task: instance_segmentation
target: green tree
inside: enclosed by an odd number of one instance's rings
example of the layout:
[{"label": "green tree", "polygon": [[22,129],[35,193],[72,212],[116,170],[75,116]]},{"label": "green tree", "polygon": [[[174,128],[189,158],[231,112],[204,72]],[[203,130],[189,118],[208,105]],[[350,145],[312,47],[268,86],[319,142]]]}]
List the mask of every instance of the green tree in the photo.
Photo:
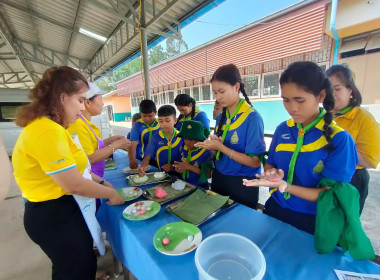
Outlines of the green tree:
[{"label": "green tree", "polygon": [[168,57],[171,57],[186,51],[188,50],[188,46],[186,42],[183,39],[179,40],[171,37],[166,40],[166,48],[168,55]]},{"label": "green tree", "polygon": [[101,89],[107,92],[107,93],[116,89],[112,75],[110,76],[104,76],[101,78],[95,81],[95,84]]},{"label": "green tree", "polygon": [[168,53],[164,51],[164,50],[161,44],[154,46],[149,52],[149,65],[152,66],[168,58]]}]

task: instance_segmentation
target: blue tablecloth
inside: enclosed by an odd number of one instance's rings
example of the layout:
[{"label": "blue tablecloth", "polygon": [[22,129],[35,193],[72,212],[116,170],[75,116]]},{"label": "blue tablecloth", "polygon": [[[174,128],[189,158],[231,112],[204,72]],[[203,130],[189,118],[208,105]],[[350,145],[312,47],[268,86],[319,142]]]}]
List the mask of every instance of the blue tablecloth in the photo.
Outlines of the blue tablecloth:
[{"label": "blue tablecloth", "polygon": [[[337,248],[330,254],[318,254],[314,247],[313,236],[297,229],[287,224],[256,211],[242,205],[238,205],[228,211],[212,219],[200,226],[204,238],[216,233],[229,232],[243,235],[251,240],[261,248],[267,263],[267,269],[264,279],[337,279],[334,272],[335,269],[371,274],[380,274],[380,266],[368,261],[355,261],[348,254],[343,255],[341,249]],[[110,206],[103,202],[98,212],[98,218],[102,227],[107,233],[107,238],[110,242],[115,255],[119,261],[133,273],[139,280],[170,279],[198,279],[198,275],[194,260],[195,251],[181,256],[169,256],[161,254],[154,248],[153,237],[156,231],[161,227],[169,223],[179,221],[176,217],[171,214],[163,207],[157,215],[145,221],[131,221],[123,218],[122,212],[130,203],[118,206]],[[105,172],[105,179],[109,181],[117,188],[123,188],[128,186],[122,169],[128,166],[128,159],[126,155],[121,153],[116,153],[114,157],[118,164],[117,169]]]}]

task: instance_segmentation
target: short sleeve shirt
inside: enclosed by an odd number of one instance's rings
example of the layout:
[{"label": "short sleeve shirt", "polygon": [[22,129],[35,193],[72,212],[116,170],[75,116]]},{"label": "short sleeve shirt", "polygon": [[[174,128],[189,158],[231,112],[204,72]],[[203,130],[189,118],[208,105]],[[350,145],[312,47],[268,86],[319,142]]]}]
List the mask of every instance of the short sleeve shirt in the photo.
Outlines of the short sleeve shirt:
[{"label": "short sleeve shirt", "polygon": [[[315,188],[322,178],[329,178],[341,182],[349,183],[355,171],[355,167],[358,161],[358,157],[353,139],[349,134],[333,122],[331,126],[335,132],[331,135],[333,150],[329,152],[326,148],[328,143],[323,133],[324,120],[322,119],[316,126],[308,131],[304,136],[304,140],[303,145],[297,159],[294,170],[293,180],[292,184],[304,187]],[[286,180],[290,161],[296,147],[298,133],[298,129],[292,118],[287,121],[280,124],[275,131],[270,147],[270,152],[267,163],[283,170],[285,175],[284,180]],[[290,209],[294,211],[309,214],[316,215],[316,203],[302,199],[293,195],[289,199],[285,200],[283,194],[278,191],[273,191],[272,196],[282,207]]]},{"label": "short sleeve shirt", "polygon": [[206,113],[202,111],[198,108],[196,108],[195,113],[195,115],[193,119],[191,119],[191,114],[188,116],[182,116],[178,121],[175,127],[176,127],[177,130],[181,130],[183,122],[186,120],[191,120],[198,121],[202,123],[204,128],[210,129],[210,122],[208,118]]},{"label": "short sleeve shirt", "polygon": [[[203,149],[199,149],[191,152],[191,157],[189,163],[194,166],[201,168],[202,163],[207,163],[212,161],[212,152],[209,150]],[[189,176],[185,178],[184,177],[185,172],[182,173],[182,179],[183,179],[191,184],[196,185],[200,185],[206,182],[200,182],[200,175],[197,174],[191,171],[189,171]],[[181,157],[187,159],[187,158],[189,154],[189,150],[187,146],[185,145],[181,153]]]},{"label": "short sleeve shirt", "polygon": [[[150,157],[151,159],[155,159],[159,168],[166,164],[171,164],[175,161],[181,161],[181,152],[183,148],[184,143],[183,139],[175,135],[171,141],[171,143],[168,142],[165,137],[161,128],[158,133],[153,136],[149,142],[146,152],[146,155]],[[171,160],[169,163],[169,143],[171,147]],[[178,130],[177,133],[178,135]]]},{"label": "short sleeve shirt", "polygon": [[88,156],[93,154],[98,148],[98,141],[95,136],[92,132],[91,129],[93,130],[96,135],[100,140],[101,136],[101,133],[99,128],[88,120],[83,116],[83,117],[90,126],[91,130],[88,126],[81,118],[78,118],[76,122],[75,123],[70,125],[68,129],[67,129],[70,134],[77,134],[83,149]]},{"label": "short sleeve shirt", "polygon": [[[264,128],[263,121],[259,113],[249,106],[248,102],[244,102],[239,111],[231,121],[231,124],[223,143],[227,147],[235,151],[249,155],[260,155],[265,153],[266,148],[264,140]],[[220,158],[215,162],[215,166],[218,171],[225,175],[254,177],[258,173],[260,173],[261,167],[255,168],[241,164],[228,157],[227,155],[220,153]],[[221,118],[221,114],[217,117],[216,124],[219,124]],[[224,129],[226,122],[226,120],[221,128]]]},{"label": "short sleeve shirt", "polygon": [[[366,160],[367,160],[374,166],[378,165],[380,158],[380,126],[369,112],[364,109],[360,107],[353,107],[350,111],[343,115],[337,116],[335,119],[336,123],[350,134],[354,140],[358,152],[364,156]],[[357,168],[363,168],[358,166],[357,166]]]},{"label": "short sleeve shirt", "polygon": [[145,154],[149,141],[149,132],[152,131],[152,136],[158,133],[158,132],[160,128],[159,124],[157,120],[155,120],[153,124],[149,127],[144,123],[142,119],[139,119],[133,126],[131,131],[130,138],[131,141],[137,141],[138,143],[136,149],[136,158],[139,159],[143,158]]},{"label": "short sleeve shirt", "polygon": [[71,136],[63,127],[51,120],[45,117],[41,117],[34,120],[25,127],[21,133],[15,146],[12,161],[14,169],[14,177],[22,192],[23,197],[32,202],[39,202],[58,198],[66,194],[66,191],[54,182],[50,175],[56,174],[73,168],[77,168],[81,174],[82,174],[87,165],[88,160],[84,151],[76,145]]}]

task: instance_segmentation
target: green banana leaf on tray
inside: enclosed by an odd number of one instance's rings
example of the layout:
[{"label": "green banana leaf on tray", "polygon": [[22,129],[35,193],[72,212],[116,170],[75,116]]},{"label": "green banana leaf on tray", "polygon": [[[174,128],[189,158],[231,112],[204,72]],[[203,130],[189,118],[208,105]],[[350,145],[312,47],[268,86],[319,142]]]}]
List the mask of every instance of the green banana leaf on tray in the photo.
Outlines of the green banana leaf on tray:
[{"label": "green banana leaf on tray", "polygon": [[206,191],[206,192],[198,189],[193,193],[184,199],[180,200],[168,205],[166,208],[169,212],[173,214],[182,220],[193,224],[197,226],[205,222],[215,216],[236,205],[236,202],[231,199],[227,196],[222,196],[213,192]]}]

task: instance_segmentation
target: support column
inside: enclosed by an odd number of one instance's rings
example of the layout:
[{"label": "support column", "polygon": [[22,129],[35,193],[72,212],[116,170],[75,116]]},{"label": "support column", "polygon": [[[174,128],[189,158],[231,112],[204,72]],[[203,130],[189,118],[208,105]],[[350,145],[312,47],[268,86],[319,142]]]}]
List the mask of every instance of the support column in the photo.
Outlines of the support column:
[{"label": "support column", "polygon": [[146,99],[151,99],[150,79],[149,72],[148,48],[147,43],[147,37],[145,27],[145,0],[141,0],[141,10],[140,25],[141,39],[140,37],[141,43],[141,51],[143,63],[143,71],[144,79],[145,85],[144,83],[145,95]]}]

